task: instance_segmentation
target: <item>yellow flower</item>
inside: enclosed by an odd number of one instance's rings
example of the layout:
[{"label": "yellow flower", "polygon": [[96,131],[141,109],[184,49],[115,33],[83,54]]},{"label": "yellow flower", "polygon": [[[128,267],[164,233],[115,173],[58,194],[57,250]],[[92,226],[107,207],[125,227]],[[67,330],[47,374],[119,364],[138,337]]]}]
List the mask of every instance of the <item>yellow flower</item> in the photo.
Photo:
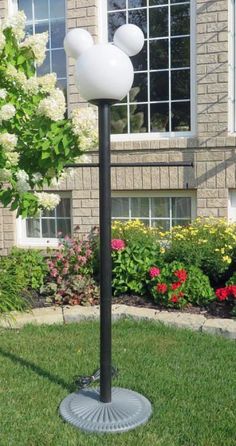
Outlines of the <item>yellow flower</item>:
[{"label": "yellow flower", "polygon": [[227,263],[230,264],[232,261],[232,259],[228,256],[223,256],[222,260]]},{"label": "yellow flower", "polygon": [[160,251],[163,255],[165,253],[165,249],[166,248],[162,247],[161,246]]}]

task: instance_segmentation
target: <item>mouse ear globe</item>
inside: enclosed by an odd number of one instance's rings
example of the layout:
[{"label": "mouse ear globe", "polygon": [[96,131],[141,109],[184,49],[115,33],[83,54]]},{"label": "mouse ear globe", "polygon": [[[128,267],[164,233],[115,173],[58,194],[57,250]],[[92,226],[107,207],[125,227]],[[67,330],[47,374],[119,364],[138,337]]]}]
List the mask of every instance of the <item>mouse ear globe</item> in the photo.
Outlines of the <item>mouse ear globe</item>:
[{"label": "mouse ear globe", "polygon": [[116,30],[116,31],[114,35],[114,44],[123,51],[130,57],[134,56],[140,52],[143,47],[144,43],[144,35],[141,29],[135,25],[131,24],[126,24],[121,26]]},{"label": "mouse ear globe", "polygon": [[94,45],[93,39],[90,33],[87,31],[83,29],[76,28],[68,32],[64,40],[64,48],[67,55],[72,58],[77,59],[87,50]]}]

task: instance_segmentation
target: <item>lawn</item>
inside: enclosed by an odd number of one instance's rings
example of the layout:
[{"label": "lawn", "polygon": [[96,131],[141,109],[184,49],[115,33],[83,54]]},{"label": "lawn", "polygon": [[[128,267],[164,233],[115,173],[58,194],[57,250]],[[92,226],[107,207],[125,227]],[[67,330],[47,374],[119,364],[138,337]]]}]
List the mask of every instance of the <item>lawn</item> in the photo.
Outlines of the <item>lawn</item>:
[{"label": "lawn", "polygon": [[120,373],[114,384],[135,390],[147,396],[153,404],[153,415],[148,424],[126,434],[94,435],[83,433],[63,421],[58,414],[59,403],[67,394],[74,390],[73,383],[74,376],[82,374],[90,374],[98,365],[99,352],[98,348],[99,326],[97,322],[89,322],[60,326],[28,326],[21,330],[1,330],[0,365],[0,446],[7,446],[147,446],[235,446],[236,430],[236,369],[235,365],[236,345],[233,341],[204,334],[170,328],[155,323],[124,320],[113,324],[113,363],[119,367]]}]

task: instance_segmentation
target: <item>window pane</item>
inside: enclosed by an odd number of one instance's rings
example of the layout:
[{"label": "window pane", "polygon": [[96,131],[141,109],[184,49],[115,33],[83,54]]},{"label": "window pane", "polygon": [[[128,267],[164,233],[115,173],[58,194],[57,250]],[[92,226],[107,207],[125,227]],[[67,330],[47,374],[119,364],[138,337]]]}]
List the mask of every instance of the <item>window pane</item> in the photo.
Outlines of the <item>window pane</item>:
[{"label": "window pane", "polygon": [[145,37],[147,33],[147,13],[146,9],[139,9],[141,10],[137,10],[131,11],[129,12],[128,19],[129,23],[137,25],[143,32]]},{"label": "window pane", "polygon": [[135,74],[134,76],[134,80],[130,95],[130,102],[147,102],[147,74]]},{"label": "window pane", "polygon": [[45,210],[41,211],[41,217],[54,218],[56,217],[56,213],[55,209],[50,210],[44,209]]},{"label": "window pane", "polygon": [[127,133],[127,105],[123,105],[125,106],[115,106],[111,107],[111,132],[112,134],[116,134]]},{"label": "window pane", "polygon": [[57,238],[58,236],[61,237],[70,236],[71,234],[71,220],[69,219],[57,219]]},{"label": "window pane", "polygon": [[181,67],[186,67],[190,66],[190,39],[191,38],[188,37],[184,38],[172,38],[171,41],[171,64],[172,68]]},{"label": "window pane", "polygon": [[126,23],[126,13],[124,12],[116,12],[118,13],[114,13],[108,14],[108,30],[109,30],[108,34],[108,38],[109,42],[112,41],[113,41],[113,37],[115,32],[118,27]]},{"label": "window pane", "polygon": [[112,198],[112,218],[129,217],[129,199],[127,198],[123,198],[123,197],[121,198]]},{"label": "window pane", "polygon": [[156,197],[151,199],[151,214],[153,219],[153,217],[158,218],[169,218],[170,216],[170,201],[168,197]]},{"label": "window pane", "polygon": [[133,133],[144,133],[148,131],[148,110],[147,105],[136,104],[130,106],[130,132]]},{"label": "window pane", "polygon": [[131,57],[131,60],[135,71],[147,70],[147,44],[145,41],[142,51],[135,56]]},{"label": "window pane", "polygon": [[108,0],[108,11],[114,10],[125,9],[126,7],[126,0]]},{"label": "window pane", "polygon": [[46,53],[46,57],[43,63],[40,67],[37,67],[37,75],[40,76],[44,75],[50,72],[50,54],[48,50]]},{"label": "window pane", "polygon": [[149,23],[150,29],[150,37],[163,37],[168,36],[168,10],[167,6],[162,8],[150,8],[149,13],[149,19],[150,25]]},{"label": "window pane", "polygon": [[164,69],[168,68],[168,60],[169,62],[168,53],[168,41],[169,40],[165,39],[164,40],[150,41],[150,69]]},{"label": "window pane", "polygon": [[134,218],[134,217],[137,218],[149,217],[149,199],[144,197],[145,198],[140,198],[142,197],[138,198],[131,198],[131,217]]},{"label": "window pane", "polygon": [[66,76],[66,57],[64,49],[60,50],[53,50],[52,53],[52,71],[57,73],[57,76],[60,78],[65,78]]},{"label": "window pane", "polygon": [[147,1],[145,0],[128,0],[128,8],[132,8],[145,7],[147,3]]},{"label": "window pane", "polygon": [[181,3],[179,2],[184,3],[188,3],[191,1],[189,0],[170,0],[170,3],[174,4],[175,3]]},{"label": "window pane", "polygon": [[18,0],[18,8],[19,10],[23,10],[26,16],[28,21],[31,20],[32,20],[32,2],[28,0]]},{"label": "window pane", "polygon": [[34,9],[35,19],[38,20],[46,19],[49,17],[48,4],[48,0],[34,0]]},{"label": "window pane", "polygon": [[58,81],[57,79],[57,84],[56,84],[58,88],[60,88],[63,92],[67,102],[67,80],[65,79],[59,79]]},{"label": "window pane", "polygon": [[33,34],[33,25],[26,25],[25,30],[26,37],[28,37],[28,36]]},{"label": "window pane", "polygon": [[151,226],[157,228],[158,228],[164,231],[168,231],[170,228],[170,222],[169,220],[165,220],[160,219],[156,220],[152,220],[151,222]]},{"label": "window pane", "polygon": [[55,220],[53,219],[42,219],[42,237],[45,238],[55,238],[57,237],[56,233],[56,229]]},{"label": "window pane", "polygon": [[59,217],[70,217],[71,215],[71,202],[70,198],[62,198],[59,204],[56,208],[56,216]]},{"label": "window pane", "polygon": [[191,116],[190,115],[190,102],[180,102],[178,103],[173,103],[171,104],[172,108],[172,130],[175,131],[189,131],[190,129]]},{"label": "window pane", "polygon": [[190,19],[189,21],[190,13],[190,9],[189,5],[176,5],[171,7],[171,35],[179,35],[190,34]]},{"label": "window pane", "polygon": [[159,5],[168,4],[168,0],[149,0],[149,5],[152,6]]},{"label": "window pane", "polygon": [[26,236],[32,238],[39,238],[40,236],[40,220],[38,219],[26,219]]},{"label": "window pane", "polygon": [[169,104],[167,103],[160,103],[158,104],[151,104],[150,110],[151,112],[151,132],[164,132],[169,131]]},{"label": "window pane", "polygon": [[63,43],[65,35],[65,21],[63,20],[56,20],[51,22],[51,47],[54,48],[63,48]]},{"label": "window pane", "polygon": [[164,101],[169,99],[169,86],[168,75],[168,71],[166,72],[160,72],[150,73],[150,95],[151,101]]},{"label": "window pane", "polygon": [[185,99],[189,99],[190,97],[190,70],[175,70],[171,72],[171,89],[172,99],[180,99],[178,100]]},{"label": "window pane", "polygon": [[172,212],[173,218],[186,218],[191,219],[191,198],[189,197],[174,197],[176,198],[172,198]]},{"label": "window pane", "polygon": [[[35,25],[35,32],[36,34],[46,32],[50,33],[49,32],[49,25],[48,21],[45,21],[37,23]],[[48,33],[49,38],[48,39],[47,45],[47,49],[49,48],[49,44],[50,36]]]},{"label": "window pane", "polygon": [[53,18],[60,18],[65,17],[65,0],[50,0],[50,17]]},{"label": "window pane", "polygon": [[179,220],[177,219],[173,219],[172,222],[172,226],[185,226],[191,224],[191,220],[186,219],[182,220],[184,219]]}]

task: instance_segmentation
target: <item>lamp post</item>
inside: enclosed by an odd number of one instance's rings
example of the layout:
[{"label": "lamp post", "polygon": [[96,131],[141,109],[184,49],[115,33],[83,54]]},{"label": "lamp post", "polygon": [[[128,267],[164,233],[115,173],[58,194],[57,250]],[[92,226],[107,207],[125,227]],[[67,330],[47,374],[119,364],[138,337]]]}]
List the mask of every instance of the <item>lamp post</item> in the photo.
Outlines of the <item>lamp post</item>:
[{"label": "lamp post", "polygon": [[114,44],[100,44],[94,45],[91,35],[83,29],[74,29],[67,34],[64,44],[67,54],[76,60],[76,82],[82,97],[88,101],[98,106],[99,139],[99,183],[100,235],[100,349],[100,388],[84,389],[71,394],[64,399],[60,406],[60,414],[67,421],[83,430],[91,432],[124,432],[145,423],[151,415],[152,411],[150,402],[143,396],[131,390],[120,388],[112,388],[112,368],[111,349],[112,345],[111,310],[112,287],[111,230],[111,196],[110,155],[110,108],[112,103],[122,100],[128,93],[133,83],[134,73],[130,57],[136,54],[143,48],[144,38],[142,31],[136,25],[122,25],[116,32],[114,36]]}]

